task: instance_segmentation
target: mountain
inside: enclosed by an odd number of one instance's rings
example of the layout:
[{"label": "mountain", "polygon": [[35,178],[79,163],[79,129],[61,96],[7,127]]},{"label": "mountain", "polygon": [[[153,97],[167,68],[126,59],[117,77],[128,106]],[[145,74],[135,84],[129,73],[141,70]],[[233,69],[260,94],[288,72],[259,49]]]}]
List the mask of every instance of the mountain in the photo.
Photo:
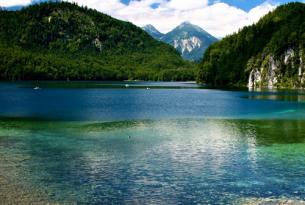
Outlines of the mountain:
[{"label": "mountain", "polygon": [[203,54],[208,47],[212,44],[218,40],[201,28],[188,22],[184,22],[165,35],[161,38],[161,41],[165,42],[171,45],[182,54],[180,55],[185,59],[193,61],[197,61],[202,58]]},{"label": "mountain", "polygon": [[130,23],[118,20],[88,8],[65,2],[47,2],[36,5],[32,5],[17,11],[0,10],[0,80],[63,80],[67,79],[76,80],[125,80],[130,79],[153,80],[189,80],[194,78],[194,70],[192,65],[181,58],[176,50],[167,44],[155,40],[140,28]]},{"label": "mountain", "polygon": [[150,25],[147,25],[141,28],[145,31],[154,38],[154,39],[159,40],[165,35],[163,34],[156,29],[153,25],[149,24]]},{"label": "mountain", "polygon": [[181,55],[184,59],[192,61],[197,61],[201,59],[206,49],[212,44],[219,40],[214,37],[201,28],[188,22],[185,22],[175,28],[167,34],[163,34],[157,30],[153,25],[147,25],[141,28],[157,40],[159,40],[173,46]]},{"label": "mountain", "polygon": [[217,86],[225,86],[232,85],[254,87],[267,87],[271,88],[278,87],[287,87],[294,88],[305,87],[305,76],[304,72],[305,60],[305,4],[301,3],[290,3],[279,7],[262,18],[257,24],[243,28],[240,32],[233,34],[214,44],[207,50],[201,63],[198,77],[198,81]]}]

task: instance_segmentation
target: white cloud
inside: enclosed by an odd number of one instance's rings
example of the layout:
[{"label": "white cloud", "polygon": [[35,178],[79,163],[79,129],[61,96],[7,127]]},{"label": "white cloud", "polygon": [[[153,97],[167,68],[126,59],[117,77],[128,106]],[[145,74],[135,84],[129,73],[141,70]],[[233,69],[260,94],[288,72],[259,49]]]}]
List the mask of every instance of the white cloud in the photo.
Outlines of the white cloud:
[{"label": "white cloud", "polygon": [[118,0],[101,0],[103,1],[97,0],[68,0],[66,1],[78,3],[77,4],[79,5],[86,6],[90,8],[95,9],[108,14],[113,14],[118,10],[123,8],[127,5],[125,5]]},{"label": "white cloud", "polygon": [[[208,0],[131,0],[128,5],[123,4],[120,0],[65,0],[71,2],[75,2],[80,5],[84,5],[110,15],[119,19],[129,21],[139,26],[143,26],[147,24],[151,24],[164,33],[168,32],[179,24],[184,21],[188,21],[201,27],[216,37],[223,37],[236,31],[246,25],[249,25],[257,21],[264,15],[276,7],[277,5],[268,0],[264,3],[252,9],[248,12],[238,8],[222,2],[221,0],[210,0],[210,5]],[[31,0],[0,0],[0,6],[9,6],[19,4],[25,5],[30,3]],[[156,4],[160,5],[156,8],[152,8],[151,6]]]},{"label": "white cloud", "polygon": [[270,11],[274,9],[276,6],[275,4],[271,4],[266,2],[256,7],[249,11],[248,16],[249,14],[249,21],[253,23],[258,21],[262,16],[266,14]]},{"label": "white cloud", "polygon": [[[218,0],[209,5],[207,0],[140,0],[133,0],[127,5],[122,4],[119,0],[103,0],[102,2],[97,0],[67,0],[76,2],[82,5],[86,5],[117,18],[131,22],[139,26],[143,26],[147,24],[151,24],[161,31],[165,33],[169,31],[179,24],[184,21],[188,21],[201,27],[216,37],[223,37],[236,31],[246,25],[249,25],[257,21],[264,15],[276,7],[276,5],[266,1],[266,2],[254,8],[248,12],[222,2]],[[150,8],[154,4],[159,4],[158,8]]]},{"label": "white cloud", "polygon": [[182,11],[194,9],[204,7],[208,5],[208,0],[176,0],[172,0],[167,3],[166,4],[167,7],[170,8],[177,10],[181,10]]},{"label": "white cloud", "polygon": [[0,6],[5,7],[9,7],[18,5],[23,6],[27,5],[31,3],[31,0],[0,0]]},{"label": "white cloud", "polygon": [[[115,11],[111,15],[117,18],[130,21],[139,26],[142,26],[146,24],[153,24],[156,28],[165,33],[169,31],[179,24],[184,21],[189,21],[192,23],[202,27],[216,37],[223,37],[236,31],[246,25],[249,25],[257,21],[264,15],[276,7],[274,4],[266,2],[254,8],[248,12],[218,1],[208,6],[208,1],[203,0],[173,0],[169,1],[163,0],[146,0],[138,1],[134,0],[129,5]],[[149,6],[154,3],[159,3],[159,8],[153,9]]]}]

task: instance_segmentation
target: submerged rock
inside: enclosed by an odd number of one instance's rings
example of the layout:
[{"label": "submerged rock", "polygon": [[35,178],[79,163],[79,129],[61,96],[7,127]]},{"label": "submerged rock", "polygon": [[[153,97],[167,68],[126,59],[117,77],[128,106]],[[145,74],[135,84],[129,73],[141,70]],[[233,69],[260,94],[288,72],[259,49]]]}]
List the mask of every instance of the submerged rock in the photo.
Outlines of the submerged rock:
[{"label": "submerged rock", "polygon": [[277,199],[271,198],[245,198],[236,202],[236,204],[245,205],[305,205],[305,201],[296,199],[282,198]]}]

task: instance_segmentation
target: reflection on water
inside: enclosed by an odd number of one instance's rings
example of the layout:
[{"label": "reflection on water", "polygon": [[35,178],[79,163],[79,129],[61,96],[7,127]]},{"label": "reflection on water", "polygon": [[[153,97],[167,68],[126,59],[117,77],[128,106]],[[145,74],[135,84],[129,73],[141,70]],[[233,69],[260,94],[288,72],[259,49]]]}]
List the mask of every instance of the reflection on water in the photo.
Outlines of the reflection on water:
[{"label": "reflection on water", "polygon": [[281,94],[278,93],[274,94],[261,94],[249,95],[248,98],[254,100],[279,100],[284,101],[301,102],[305,102],[305,95],[295,94]]},{"label": "reflection on water", "polygon": [[[42,89],[34,90],[33,86],[27,87],[22,87],[22,84],[0,84],[0,117],[22,118],[26,119],[31,118],[46,120],[87,121],[115,121],[157,119],[201,118],[254,119],[305,119],[305,103],[299,103],[305,95],[300,91],[296,92],[268,91],[257,92],[231,91],[200,89],[193,84],[189,83],[158,83],[136,82],[129,83],[138,89],[115,87],[112,89],[105,89],[105,87],[94,87],[99,82],[87,83],[57,83],[50,83],[55,87],[42,87]],[[100,84],[110,86],[122,86],[127,82],[109,83],[102,82]],[[71,89],[70,87],[54,88],[61,85],[68,86],[88,85],[88,87],[77,89],[78,87]],[[163,86],[164,89],[139,89],[148,86]],[[258,99],[278,99],[276,100],[256,100]],[[180,89],[186,86],[191,89]]]},{"label": "reflection on water", "polygon": [[249,89],[249,93],[248,94],[243,96],[245,98],[247,98],[253,100],[276,100],[292,102],[305,102],[305,92],[303,89],[289,90],[281,89],[283,90],[274,89],[270,89],[264,88],[266,89],[255,88],[257,89]]},{"label": "reflection on water", "polygon": [[86,89],[90,88],[109,89],[116,89],[120,88],[131,89],[145,89],[149,88],[154,89],[176,89],[199,88],[203,88],[195,82],[158,82],[136,81],[71,81],[67,82],[63,81],[42,81],[40,82],[19,82],[18,87],[23,88],[31,88],[38,87],[42,89],[47,88],[63,88]]},{"label": "reflection on water", "polygon": [[[17,200],[28,202],[43,202],[47,201],[55,203],[126,204],[227,204],[245,198],[287,197],[298,200],[305,199],[305,122],[296,120],[171,120],[127,121],[108,123],[34,121],[30,120],[3,119],[0,124],[0,188],[7,192],[0,192],[0,197],[10,202]],[[35,194],[24,193],[23,198],[15,187]]]}]

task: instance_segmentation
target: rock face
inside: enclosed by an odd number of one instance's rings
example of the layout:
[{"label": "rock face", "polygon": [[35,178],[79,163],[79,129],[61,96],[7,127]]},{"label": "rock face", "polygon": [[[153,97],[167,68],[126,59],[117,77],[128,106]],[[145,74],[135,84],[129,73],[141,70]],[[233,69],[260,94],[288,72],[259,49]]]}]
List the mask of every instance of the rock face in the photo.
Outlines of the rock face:
[{"label": "rock face", "polygon": [[248,80],[248,88],[266,87],[270,88],[281,87],[295,87],[293,88],[301,87],[304,82],[305,77],[304,72],[304,67],[303,52],[301,49],[298,51],[292,48],[289,48],[281,55],[277,57],[271,54],[257,58],[251,58],[248,63],[247,68],[250,72]]},{"label": "rock face", "polygon": [[250,88],[259,87],[262,78],[261,77],[261,73],[260,71],[256,69],[257,70],[252,70],[250,73],[249,77],[248,86]]},{"label": "rock face", "polygon": [[193,36],[187,39],[174,40],[174,48],[175,48],[181,51],[182,55],[185,53],[189,53],[193,51],[195,49],[197,49],[201,47],[202,41],[197,37]]}]

